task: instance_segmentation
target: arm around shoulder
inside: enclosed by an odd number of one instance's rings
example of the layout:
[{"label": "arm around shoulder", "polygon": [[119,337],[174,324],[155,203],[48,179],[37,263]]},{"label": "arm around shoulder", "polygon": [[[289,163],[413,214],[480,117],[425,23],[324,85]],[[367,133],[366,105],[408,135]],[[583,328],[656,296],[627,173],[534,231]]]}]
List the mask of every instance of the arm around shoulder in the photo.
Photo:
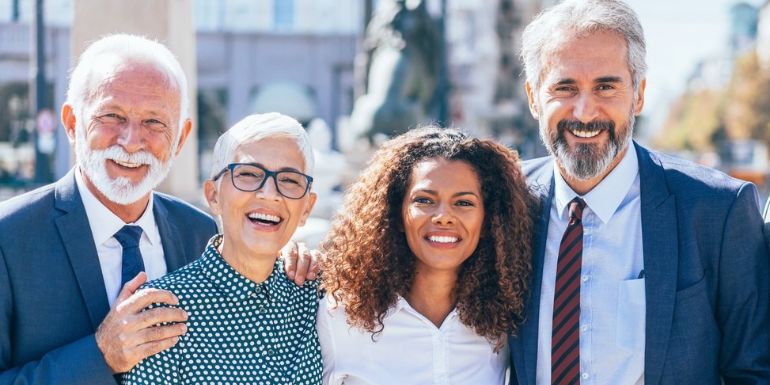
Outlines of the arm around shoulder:
[{"label": "arm around shoulder", "polygon": [[722,331],[720,353],[720,372],[726,384],[766,383],[770,377],[770,258],[763,234],[763,221],[760,214],[756,189],[753,184],[744,183],[738,191],[735,199],[726,217],[720,253],[716,316]]}]

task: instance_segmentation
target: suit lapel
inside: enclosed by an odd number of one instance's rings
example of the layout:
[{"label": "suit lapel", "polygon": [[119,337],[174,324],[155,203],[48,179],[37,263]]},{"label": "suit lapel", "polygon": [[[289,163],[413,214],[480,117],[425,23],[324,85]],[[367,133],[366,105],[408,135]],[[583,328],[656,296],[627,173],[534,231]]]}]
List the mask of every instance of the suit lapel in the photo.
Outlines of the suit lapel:
[{"label": "suit lapel", "polygon": [[169,215],[163,201],[159,198],[157,194],[153,193],[153,212],[156,224],[158,228],[162,244],[163,251],[168,273],[175,271],[187,263],[183,251],[182,241],[179,236],[180,234],[176,224],[169,220]]},{"label": "suit lapel", "polygon": [[521,359],[524,363],[525,384],[534,384],[536,377],[538,335],[541,286],[550,214],[554,191],[553,162],[549,162],[534,175],[529,176],[530,185],[531,189],[539,201],[539,214],[535,219],[535,233],[533,239],[533,269],[530,289],[531,295],[526,311],[526,320],[521,329],[521,337],[517,339],[521,345],[520,350],[523,354]]},{"label": "suit lapel", "polygon": [[637,145],[639,164],[641,196],[641,213],[645,278],[646,312],[645,384],[659,384],[665,360],[672,323],[676,294],[678,260],[677,217],[675,196],[669,194],[663,169],[650,152]]},{"label": "suit lapel", "polygon": [[84,206],[77,188],[73,169],[63,178],[58,181],[55,187],[55,207],[64,213],[55,218],[55,222],[84,300],[94,330],[98,327],[109,310],[109,304],[99,260]]}]

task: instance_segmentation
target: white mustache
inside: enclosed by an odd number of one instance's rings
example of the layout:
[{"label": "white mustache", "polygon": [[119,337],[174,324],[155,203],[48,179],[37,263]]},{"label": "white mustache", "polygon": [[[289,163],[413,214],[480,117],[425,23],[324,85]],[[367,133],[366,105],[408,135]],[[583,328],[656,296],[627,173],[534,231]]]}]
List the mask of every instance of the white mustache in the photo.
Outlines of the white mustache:
[{"label": "white mustache", "polygon": [[146,151],[141,151],[133,153],[128,153],[121,147],[117,145],[114,145],[104,150],[98,151],[94,151],[94,154],[105,160],[113,160],[125,163],[129,163],[149,165],[152,167],[160,166],[160,161],[152,154]]}]

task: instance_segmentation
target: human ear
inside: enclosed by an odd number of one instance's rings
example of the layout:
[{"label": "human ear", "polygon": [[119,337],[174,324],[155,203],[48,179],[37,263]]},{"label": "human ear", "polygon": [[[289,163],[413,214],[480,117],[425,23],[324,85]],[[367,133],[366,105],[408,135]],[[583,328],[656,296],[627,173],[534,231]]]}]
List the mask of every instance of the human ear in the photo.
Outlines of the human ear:
[{"label": "human ear", "polygon": [[536,96],[531,84],[527,81],[525,84],[525,90],[527,95],[528,101],[528,105],[531,113],[535,120],[539,120],[539,112],[538,110]]},{"label": "human ear", "polygon": [[217,189],[216,182],[207,179],[204,183],[204,194],[208,204],[211,212],[215,215],[221,215],[222,210],[220,203],[219,193]]},{"label": "human ear", "polygon": [[69,140],[70,144],[74,144],[76,136],[75,132],[76,126],[77,121],[75,116],[73,106],[70,104],[66,103],[62,106],[61,113],[61,121],[64,127]]},{"label": "human ear", "polygon": [[317,198],[317,194],[313,192],[308,192],[308,200],[306,204],[301,217],[298,223],[298,226],[304,226],[304,225],[312,210],[316,202]]}]

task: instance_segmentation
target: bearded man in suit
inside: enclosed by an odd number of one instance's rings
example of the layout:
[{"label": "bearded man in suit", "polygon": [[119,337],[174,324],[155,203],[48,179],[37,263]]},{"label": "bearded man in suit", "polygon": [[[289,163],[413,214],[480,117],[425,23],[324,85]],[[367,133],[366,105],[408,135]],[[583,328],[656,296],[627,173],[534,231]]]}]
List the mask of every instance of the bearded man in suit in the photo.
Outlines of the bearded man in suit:
[{"label": "bearded man in suit", "polygon": [[752,184],[733,179],[717,171],[649,150],[631,140],[635,118],[643,110],[645,85],[645,43],[641,25],[635,13],[620,0],[568,0],[541,13],[524,31],[522,49],[530,111],[539,122],[541,137],[552,156],[523,163],[532,190],[540,197],[540,212],[534,244],[532,294],[519,335],[510,339],[514,384],[770,384],[769,256],[763,237],[756,189]]},{"label": "bearded man in suit", "polygon": [[67,99],[61,110],[62,122],[76,153],[76,166],[58,181],[0,204],[0,384],[115,384],[115,375],[128,370],[144,358],[172,346],[185,331],[186,314],[181,309],[163,308],[141,311],[152,303],[176,303],[177,299],[168,291],[136,289],[148,279],[155,279],[190,262],[201,254],[208,239],[217,232],[212,217],[173,197],[152,191],[166,176],[191,131],[186,80],[179,63],[164,45],[132,35],[112,35],[94,42],[83,52],[70,78]]}]

